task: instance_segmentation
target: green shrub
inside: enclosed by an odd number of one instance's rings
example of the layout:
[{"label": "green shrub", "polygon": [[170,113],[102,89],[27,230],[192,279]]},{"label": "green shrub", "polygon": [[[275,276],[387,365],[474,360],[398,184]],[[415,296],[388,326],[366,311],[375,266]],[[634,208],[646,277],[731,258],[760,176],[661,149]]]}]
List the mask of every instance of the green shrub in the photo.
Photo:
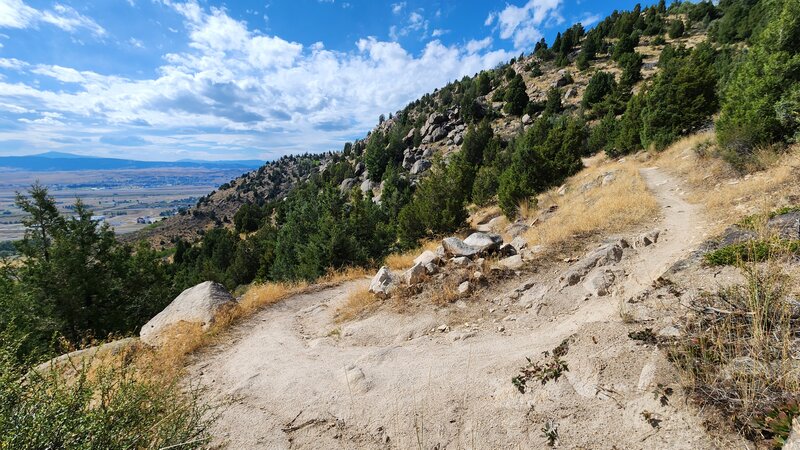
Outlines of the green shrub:
[{"label": "green shrub", "polygon": [[796,254],[800,253],[800,241],[794,240],[757,240],[739,243],[730,245],[708,253],[705,256],[706,263],[713,266],[734,265],[750,262],[763,262],[771,258],[779,255]]},{"label": "green shrub", "polygon": [[176,380],[164,381],[154,380],[135,368],[106,364],[89,373],[88,364],[79,366],[75,376],[67,377],[54,371],[30,372],[28,364],[20,364],[16,358],[20,342],[7,334],[1,334],[0,340],[0,449],[97,449],[162,448],[173,445],[188,449],[205,447],[210,438],[208,429],[214,417],[214,411],[199,400],[199,391],[192,389],[184,391]]},{"label": "green shrub", "polygon": [[668,31],[669,36],[671,39],[675,39],[679,38],[683,36],[685,31],[685,27],[682,19],[676,19],[671,22]]}]

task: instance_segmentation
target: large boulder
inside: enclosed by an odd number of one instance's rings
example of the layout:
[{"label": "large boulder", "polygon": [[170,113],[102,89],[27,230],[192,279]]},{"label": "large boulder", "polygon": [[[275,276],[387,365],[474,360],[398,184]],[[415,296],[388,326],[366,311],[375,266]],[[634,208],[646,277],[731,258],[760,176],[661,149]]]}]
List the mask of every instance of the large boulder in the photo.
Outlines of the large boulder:
[{"label": "large boulder", "polygon": [[414,285],[423,282],[427,276],[428,272],[424,264],[420,263],[416,263],[403,274],[406,285]]},{"label": "large boulder", "polygon": [[456,237],[449,237],[442,240],[442,245],[446,254],[452,257],[470,257],[479,253],[481,248],[470,246],[460,239]]},{"label": "large boulder", "polygon": [[391,294],[394,282],[394,278],[388,267],[382,266],[372,280],[369,287],[369,292],[374,294],[380,298],[388,298]]},{"label": "large boulder", "polygon": [[419,264],[426,265],[430,263],[437,264],[442,260],[438,254],[430,250],[426,250],[421,254],[414,259],[414,264]]},{"label": "large boulder", "polygon": [[140,332],[140,340],[149,345],[160,345],[165,331],[169,328],[181,322],[194,323],[200,324],[203,329],[208,329],[214,322],[218,314],[223,310],[234,306],[237,302],[222,284],[206,281],[184,291],[177,297],[161,312],[144,325]]},{"label": "large boulder", "polygon": [[355,185],[356,181],[354,178],[345,178],[340,185],[340,191],[343,193],[349,192]]},{"label": "large boulder", "polygon": [[410,171],[411,175],[417,175],[429,169],[432,165],[431,161],[424,159],[422,159],[415,162],[412,167]]},{"label": "large boulder", "polygon": [[495,251],[503,244],[503,239],[499,234],[480,232],[476,232],[467,237],[463,242],[467,245],[478,248],[480,253]]}]

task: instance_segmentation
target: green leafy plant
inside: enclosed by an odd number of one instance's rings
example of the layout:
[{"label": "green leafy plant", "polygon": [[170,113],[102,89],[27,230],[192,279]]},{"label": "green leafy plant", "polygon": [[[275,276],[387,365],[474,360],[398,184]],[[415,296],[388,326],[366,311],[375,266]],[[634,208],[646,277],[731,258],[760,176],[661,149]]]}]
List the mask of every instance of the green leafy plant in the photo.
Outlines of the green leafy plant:
[{"label": "green leafy plant", "polygon": [[526,356],[527,365],[521,368],[519,374],[512,378],[512,383],[520,392],[524,394],[528,387],[529,381],[538,381],[541,385],[545,385],[550,381],[557,381],[564,373],[569,371],[568,365],[562,358],[567,354],[569,347],[568,340],[565,340],[551,351],[546,351],[542,353],[544,360],[535,362]]}]

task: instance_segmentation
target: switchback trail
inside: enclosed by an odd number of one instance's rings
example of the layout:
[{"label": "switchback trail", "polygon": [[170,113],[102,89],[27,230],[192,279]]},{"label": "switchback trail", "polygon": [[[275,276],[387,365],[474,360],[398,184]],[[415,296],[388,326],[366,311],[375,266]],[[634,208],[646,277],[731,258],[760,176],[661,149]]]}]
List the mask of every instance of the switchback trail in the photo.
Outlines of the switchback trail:
[{"label": "switchback trail", "polygon": [[[383,308],[368,318],[339,325],[333,321],[334,310],[346,300],[348,293],[369,283],[361,280],[286,299],[234,327],[219,344],[198,354],[189,369],[190,380],[206,387],[209,400],[228,402],[214,428],[215,445],[226,448],[425,448],[544,448],[543,425],[549,421],[557,424],[559,441],[564,448],[712,448],[716,445],[703,430],[701,415],[676,391],[669,405],[662,405],[654,393],[658,384],[677,386],[677,376],[661,350],[629,339],[630,326],[621,319],[620,304],[644,292],[666,269],[696,248],[706,236],[707,222],[700,208],[684,201],[680,183],[657,168],[642,169],[642,175],[661,205],[661,217],[647,227],[661,231],[657,244],[636,250],[627,248],[621,261],[614,266],[620,280],[609,296],[587,298],[574,287],[561,289],[557,273],[528,274],[507,283],[506,290],[523,285],[534,285],[517,300],[507,302],[499,295],[478,296],[460,307],[482,318],[467,324],[454,324],[445,332],[437,331],[446,316],[433,308],[413,316]],[[569,338],[568,371],[560,379],[522,393],[510,382],[529,357],[535,359]],[[643,417],[644,412],[660,419],[657,427]]]}]

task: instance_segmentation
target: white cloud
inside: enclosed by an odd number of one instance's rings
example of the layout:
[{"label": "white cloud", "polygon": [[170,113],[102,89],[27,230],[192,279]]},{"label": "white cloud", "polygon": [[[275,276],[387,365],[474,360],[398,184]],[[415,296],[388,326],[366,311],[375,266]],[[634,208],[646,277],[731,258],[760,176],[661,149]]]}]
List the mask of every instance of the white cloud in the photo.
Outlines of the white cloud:
[{"label": "white cloud", "polygon": [[406,2],[398,2],[400,3],[395,3],[391,5],[393,14],[400,14],[405,7],[406,6]]},{"label": "white cloud", "polygon": [[134,47],[142,49],[144,48],[144,45],[142,41],[138,39],[131,37],[128,41],[128,43]]},{"label": "white cloud", "polygon": [[21,0],[0,0],[0,27],[21,29],[31,27],[36,27],[40,23],[50,24],[69,32],[75,32],[80,29],[86,29],[96,36],[102,36],[106,35],[106,30],[92,19],[81,14],[72,7],[57,3],[49,10],[38,10],[27,5]]},{"label": "white cloud", "polygon": [[393,25],[390,27],[389,34],[391,40],[395,41],[402,37],[410,35],[412,33],[418,33],[421,39],[427,37],[427,34],[429,26],[429,22],[422,14],[422,9],[416,11],[412,11],[407,18],[406,24],[400,27]]},{"label": "white cloud", "polygon": [[591,12],[586,12],[579,21],[584,27],[587,27],[593,25],[598,22],[599,22],[602,17],[598,14],[590,13]]},{"label": "white cloud", "polygon": [[[165,55],[156,77],[136,80],[54,65],[25,66],[22,62],[0,59],[0,63],[69,84],[68,89],[42,89],[37,86],[0,80],[0,104],[13,104],[22,110],[39,112],[40,118],[28,119],[28,139],[35,137],[39,146],[54,142],[59,133],[38,127],[46,120],[67,124],[62,132],[79,133],[94,138],[128,127],[136,127],[137,133],[147,133],[146,151],[169,151],[180,148],[241,155],[260,150],[262,157],[298,152],[337,149],[343,141],[362,135],[374,125],[378,114],[398,110],[423,94],[465,75],[470,75],[509,59],[513,54],[502,50],[488,51],[491,38],[459,46],[447,46],[438,41],[428,42],[419,54],[411,54],[398,43],[382,41],[372,37],[359,39],[351,52],[327,50],[321,42],[308,46],[252,31],[241,21],[234,20],[222,9],[200,7],[198,3],[191,1],[186,3],[165,3],[183,15],[190,42],[188,50]],[[19,139],[19,131],[0,131],[0,140]],[[46,116],[42,111],[60,113],[64,117]]]},{"label": "white cloud", "polygon": [[493,40],[491,37],[487,37],[481,40],[471,40],[467,43],[466,48],[468,53],[472,54],[478,52],[487,48],[492,44]]},{"label": "white cloud", "polygon": [[450,30],[440,29],[434,29],[431,34],[432,37],[440,37],[450,32]]},{"label": "white cloud", "polygon": [[564,19],[560,16],[559,9],[562,0],[530,0],[522,6],[508,5],[501,11],[491,13],[484,23],[488,26],[492,25],[496,19],[500,32],[500,38],[505,39],[511,39],[516,49],[524,49],[529,47],[543,36],[539,28],[543,23],[550,22],[561,23]]}]

